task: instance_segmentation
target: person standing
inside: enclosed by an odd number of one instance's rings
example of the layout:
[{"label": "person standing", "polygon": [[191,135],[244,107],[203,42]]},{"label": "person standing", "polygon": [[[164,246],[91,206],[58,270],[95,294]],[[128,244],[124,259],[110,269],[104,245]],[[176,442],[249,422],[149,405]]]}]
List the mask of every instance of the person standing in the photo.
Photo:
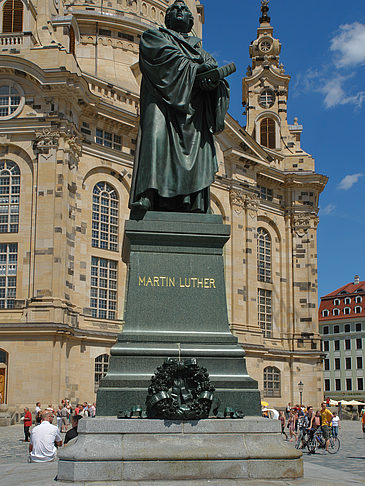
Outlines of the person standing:
[{"label": "person standing", "polygon": [[94,402],[89,408],[89,413],[90,417],[95,418],[96,414],[96,403]]},{"label": "person standing", "polygon": [[[361,418],[362,426],[362,430],[365,435],[365,410],[364,413],[362,415],[362,420]],[[365,439],[365,436],[364,437]]]},{"label": "person standing", "polygon": [[66,432],[67,430],[68,422],[69,412],[67,408],[65,402],[61,410],[61,432]]},{"label": "person standing", "polygon": [[293,409],[290,411],[290,415],[288,421],[289,431],[290,437],[290,439],[291,443],[294,439],[293,438],[293,435],[296,441],[297,439],[297,435],[295,431],[297,419],[297,414],[295,409]]},{"label": "person standing", "polygon": [[285,436],[285,440],[288,440],[288,437],[285,431],[285,429],[286,421],[285,416],[283,411],[279,411],[279,418],[281,425],[281,434]]},{"label": "person standing", "polygon": [[56,446],[62,446],[62,440],[58,428],[52,424],[55,415],[49,411],[42,412],[41,420],[41,424],[33,429],[30,438],[29,450],[30,454],[30,462],[51,462],[55,459],[57,450]]},{"label": "person standing", "polygon": [[321,424],[323,436],[324,440],[326,441],[325,446],[325,451],[324,453],[328,454],[328,450],[330,441],[329,440],[329,427],[331,426],[333,414],[327,409],[326,402],[322,402],[321,407],[320,415],[321,417]]},{"label": "person standing", "polygon": [[333,413],[332,422],[332,431],[333,437],[338,437],[339,428],[341,427],[339,417],[336,412]]},{"label": "person standing", "polygon": [[32,415],[28,407],[25,407],[24,410],[25,414],[24,415],[24,434],[25,438],[24,440],[25,442],[29,442],[30,435],[30,431],[29,430],[32,425]]},{"label": "person standing", "polygon": [[285,410],[286,419],[289,419],[291,408],[291,402],[289,402]]},{"label": "person standing", "polygon": [[60,432],[61,432],[62,424],[62,406],[61,403],[58,407],[56,417],[57,422],[57,426]]},{"label": "person standing", "polygon": [[35,425],[39,425],[41,422],[41,404],[42,403],[38,402],[36,404],[34,415],[35,413]]}]

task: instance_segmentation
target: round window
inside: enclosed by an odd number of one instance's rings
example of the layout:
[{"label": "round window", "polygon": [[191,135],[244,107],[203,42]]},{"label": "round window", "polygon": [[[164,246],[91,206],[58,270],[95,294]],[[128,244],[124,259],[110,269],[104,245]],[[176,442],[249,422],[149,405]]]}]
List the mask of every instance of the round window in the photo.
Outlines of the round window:
[{"label": "round window", "polygon": [[20,86],[16,84],[11,81],[2,81],[0,84],[0,118],[2,120],[11,118],[19,114],[24,105],[24,95],[23,91]]},{"label": "round window", "polygon": [[272,107],[275,101],[275,96],[274,92],[270,89],[264,89],[261,93],[259,97],[259,103],[261,107],[268,108]]},{"label": "round window", "polygon": [[260,43],[260,47],[259,45],[261,51],[267,53],[265,52],[269,52],[271,49],[272,43],[268,40],[264,40]]}]

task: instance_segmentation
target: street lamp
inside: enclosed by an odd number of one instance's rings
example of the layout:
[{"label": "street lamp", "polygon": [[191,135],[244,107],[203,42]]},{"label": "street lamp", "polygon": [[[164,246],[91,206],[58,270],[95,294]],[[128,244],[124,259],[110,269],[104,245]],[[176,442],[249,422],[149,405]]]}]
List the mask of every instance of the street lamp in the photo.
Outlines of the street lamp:
[{"label": "street lamp", "polygon": [[300,395],[300,406],[302,406],[302,397],[303,393],[304,385],[302,381],[301,380],[298,384],[298,388]]}]

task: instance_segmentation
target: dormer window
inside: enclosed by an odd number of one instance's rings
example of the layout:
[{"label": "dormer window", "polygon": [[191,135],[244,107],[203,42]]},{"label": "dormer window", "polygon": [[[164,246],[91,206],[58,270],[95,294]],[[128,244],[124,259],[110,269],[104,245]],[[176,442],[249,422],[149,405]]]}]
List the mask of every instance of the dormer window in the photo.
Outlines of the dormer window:
[{"label": "dormer window", "polygon": [[275,101],[275,95],[273,91],[273,90],[266,88],[261,93],[259,97],[259,103],[261,107],[265,108],[269,108],[273,106]]}]

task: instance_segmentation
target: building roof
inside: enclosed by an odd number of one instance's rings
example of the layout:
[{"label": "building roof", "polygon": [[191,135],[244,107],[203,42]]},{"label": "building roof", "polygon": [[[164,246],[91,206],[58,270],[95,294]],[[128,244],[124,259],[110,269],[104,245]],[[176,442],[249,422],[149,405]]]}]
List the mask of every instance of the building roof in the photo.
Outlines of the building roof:
[{"label": "building roof", "polygon": [[[354,280],[356,282],[350,282],[322,297],[321,298],[321,303],[319,309],[319,321],[330,321],[346,319],[357,319],[365,317],[365,281]],[[361,302],[355,302],[355,296],[361,296]],[[345,304],[344,300],[348,296],[351,300],[349,304]],[[333,314],[334,308],[339,310],[338,316]],[[328,316],[322,314],[324,310],[328,310]],[[361,311],[355,312],[355,308],[361,308]],[[344,309],[349,308],[349,312],[345,314]],[[339,299],[339,303],[334,304],[335,299]]]}]

